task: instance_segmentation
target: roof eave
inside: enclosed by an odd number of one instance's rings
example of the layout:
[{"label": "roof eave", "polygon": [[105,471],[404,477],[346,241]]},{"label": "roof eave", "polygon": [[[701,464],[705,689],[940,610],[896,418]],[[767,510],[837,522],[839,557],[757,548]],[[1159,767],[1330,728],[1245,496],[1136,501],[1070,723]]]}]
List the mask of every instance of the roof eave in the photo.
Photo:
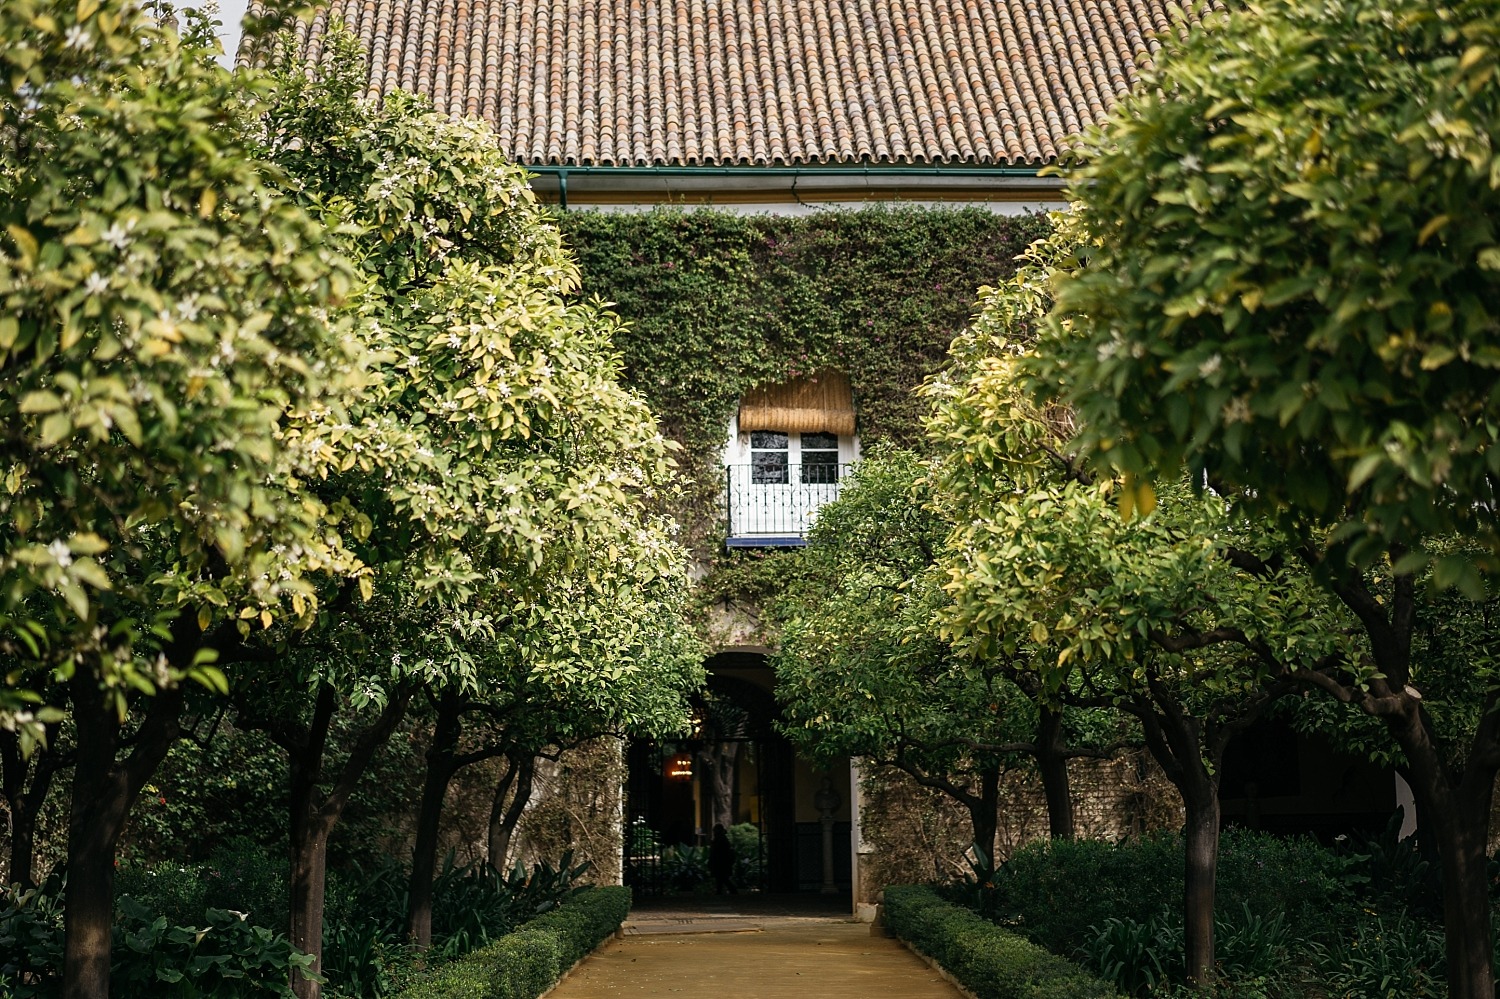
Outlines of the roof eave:
[{"label": "roof eave", "polygon": [[668,203],[782,205],[813,207],[884,201],[1056,204],[1062,202],[1063,179],[1041,175],[1043,167],[975,165],[822,165],[761,167],[749,166],[621,166],[528,164],[538,193],[566,208],[588,205],[639,206]]}]

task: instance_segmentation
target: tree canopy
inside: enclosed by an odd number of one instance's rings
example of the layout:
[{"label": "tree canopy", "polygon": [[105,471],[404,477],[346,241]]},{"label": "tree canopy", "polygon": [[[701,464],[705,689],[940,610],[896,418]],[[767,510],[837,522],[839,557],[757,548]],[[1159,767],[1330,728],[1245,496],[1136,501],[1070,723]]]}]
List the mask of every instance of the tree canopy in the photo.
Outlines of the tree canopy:
[{"label": "tree canopy", "polygon": [[[1422,537],[1457,531],[1481,542],[1492,570],[1500,545],[1495,513],[1500,472],[1500,280],[1500,162],[1491,140],[1500,128],[1500,16],[1493,0],[1463,0],[1452,4],[1267,0],[1216,16],[1163,51],[1139,88],[1082,143],[1069,166],[1087,266],[1060,286],[1035,369],[1044,395],[1059,387],[1077,406],[1083,446],[1111,469],[1157,480],[1202,476],[1243,507],[1315,528],[1334,527],[1363,562],[1395,545],[1413,549]],[[1441,560],[1437,581],[1478,592],[1480,577],[1470,562],[1452,552]]]}]

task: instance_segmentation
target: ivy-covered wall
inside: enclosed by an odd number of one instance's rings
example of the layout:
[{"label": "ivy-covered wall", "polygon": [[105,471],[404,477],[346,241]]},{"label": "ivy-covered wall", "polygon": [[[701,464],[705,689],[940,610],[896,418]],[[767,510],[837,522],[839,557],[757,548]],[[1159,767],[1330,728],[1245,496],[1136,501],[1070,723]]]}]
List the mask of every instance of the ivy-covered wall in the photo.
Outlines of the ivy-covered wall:
[{"label": "ivy-covered wall", "polygon": [[1010,276],[1014,257],[1046,230],[1045,216],[1001,216],[979,209],[934,209],[911,207],[829,212],[806,216],[743,216],[709,210],[658,210],[646,213],[574,212],[558,217],[582,269],[584,291],[612,302],[631,327],[618,341],[631,383],[646,395],[671,435],[694,452],[717,449],[740,395],[751,386],[834,367],[850,375],[862,442],[892,440],[911,445],[920,438],[919,408],[911,390],[943,362],[951,339],[970,322],[978,288]]},{"label": "ivy-covered wall", "polygon": [[[1048,229],[1045,216],[1002,216],[980,209],[885,207],[802,216],[738,215],[710,210],[661,209],[645,213],[561,213],[557,220],[580,265],[584,292],[611,302],[628,326],[616,339],[630,384],[645,395],[670,435],[683,444],[684,491],[672,504],[703,571],[697,587],[707,638],[719,646],[776,643],[762,623],[767,609],[798,582],[798,550],[723,549],[721,454],[728,422],[748,388],[826,369],[840,369],[850,377],[862,446],[888,442],[921,448],[923,407],[913,390],[945,363],[948,345],[970,322],[980,286],[997,284],[1014,273],[1014,258]],[[865,813],[868,832],[877,840],[899,841],[909,812],[898,801],[878,802]],[[878,879],[909,862],[930,867],[949,841],[937,834],[924,850],[897,852],[872,875]],[[963,825],[945,814],[945,827]]]},{"label": "ivy-covered wall", "polygon": [[708,571],[700,592],[706,602],[734,596],[753,608],[782,554],[752,550],[723,553],[720,456],[729,419],[746,389],[829,368],[843,370],[850,378],[862,446],[888,441],[920,447],[922,406],[912,391],[945,362],[948,344],[971,320],[979,287],[998,283],[1013,272],[1015,256],[1048,230],[1045,215],[1002,216],[977,208],[877,207],[800,216],[740,215],[705,209],[659,209],[644,213],[569,212],[557,219],[581,267],[584,292],[610,302],[629,326],[617,339],[629,382],[646,396],[670,436],[682,443],[683,491],[672,511],[685,527],[685,539]]}]

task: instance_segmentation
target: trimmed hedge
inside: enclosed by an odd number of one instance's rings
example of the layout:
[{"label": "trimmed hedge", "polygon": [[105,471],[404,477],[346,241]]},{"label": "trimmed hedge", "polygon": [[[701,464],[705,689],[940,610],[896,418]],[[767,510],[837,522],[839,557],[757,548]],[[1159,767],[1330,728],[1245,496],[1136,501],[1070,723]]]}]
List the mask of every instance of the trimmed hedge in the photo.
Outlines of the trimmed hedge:
[{"label": "trimmed hedge", "polygon": [[1119,995],[1113,988],[1076,965],[988,921],[969,910],[943,900],[934,889],[926,886],[896,886],[885,889],[884,922],[893,934],[936,961],[979,999],[1118,999]]},{"label": "trimmed hedge", "polygon": [[562,905],[533,919],[514,932],[437,971],[431,978],[401,993],[397,999],[535,999],[554,985],[565,972],[619,928],[629,912],[631,897],[628,887],[595,887],[568,898]]}]

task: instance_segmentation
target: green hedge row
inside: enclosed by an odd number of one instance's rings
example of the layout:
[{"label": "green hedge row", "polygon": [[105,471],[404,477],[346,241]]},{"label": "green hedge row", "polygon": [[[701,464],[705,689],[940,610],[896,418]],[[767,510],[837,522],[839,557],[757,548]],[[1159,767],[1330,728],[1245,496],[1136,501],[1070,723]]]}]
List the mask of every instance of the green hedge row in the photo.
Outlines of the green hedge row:
[{"label": "green hedge row", "polygon": [[1076,965],[980,917],[969,910],[945,901],[932,888],[924,886],[896,886],[885,889],[884,922],[893,934],[936,961],[979,999],[1118,999],[1118,992]]},{"label": "green hedge row", "polygon": [[618,929],[628,914],[631,898],[628,887],[598,887],[579,893],[556,908],[524,924],[520,929],[434,973],[433,977],[401,993],[397,999],[535,999],[553,986],[566,971]]}]

